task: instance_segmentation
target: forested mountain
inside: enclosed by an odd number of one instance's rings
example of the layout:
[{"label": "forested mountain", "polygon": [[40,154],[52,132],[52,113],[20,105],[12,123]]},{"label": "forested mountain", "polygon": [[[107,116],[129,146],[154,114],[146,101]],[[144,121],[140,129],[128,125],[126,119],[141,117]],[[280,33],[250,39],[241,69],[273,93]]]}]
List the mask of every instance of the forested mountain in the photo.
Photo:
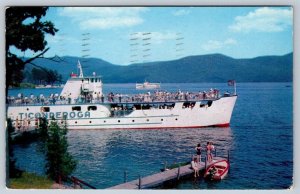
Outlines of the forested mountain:
[{"label": "forested mountain", "polygon": [[[179,82],[183,83],[188,82],[225,82],[230,79],[234,79],[240,82],[290,82],[293,78],[293,52],[282,56],[264,56],[248,59],[236,59],[220,54],[214,54],[185,57],[177,60],[153,62],[141,64],[133,64],[126,66],[112,64],[101,59],[94,58],[84,59],[77,57],[70,57],[68,56],[62,57],[63,61],[58,63],[45,59],[38,59],[34,61],[35,64],[50,69],[55,70],[60,74],[62,74],[63,80],[67,79],[71,72],[77,73],[77,61],[80,60],[82,64],[85,75],[90,75],[94,72],[101,75],[104,83],[129,83],[142,82],[145,80],[152,82],[173,83]],[[27,65],[26,70],[29,71],[33,68],[31,65]]]}]

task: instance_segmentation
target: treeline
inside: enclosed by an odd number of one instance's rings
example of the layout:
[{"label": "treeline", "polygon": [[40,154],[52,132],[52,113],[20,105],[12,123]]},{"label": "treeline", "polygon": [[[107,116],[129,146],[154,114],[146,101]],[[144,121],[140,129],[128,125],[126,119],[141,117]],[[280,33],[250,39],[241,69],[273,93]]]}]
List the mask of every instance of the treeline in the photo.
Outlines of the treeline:
[{"label": "treeline", "polygon": [[48,84],[52,85],[55,83],[61,83],[62,81],[62,75],[57,72],[57,70],[53,70],[45,68],[37,68],[33,67],[31,71],[26,70],[24,73],[24,78],[26,78],[22,81],[24,82],[36,84]]},{"label": "treeline", "polygon": [[[236,59],[220,54],[214,54],[191,56],[171,61],[162,61],[136,64],[132,64],[127,66],[115,65],[100,59],[93,58],[89,58],[87,62],[82,64],[84,68],[84,75],[90,75],[94,72],[101,75],[104,83],[130,83],[143,82],[147,80],[151,82],[172,83],[199,83],[212,82],[223,83],[230,79],[234,79],[238,82],[292,82],[293,78],[293,52],[282,56],[264,56],[247,59]],[[54,70],[56,70],[62,74],[63,80],[67,80],[71,72],[76,71],[76,65],[78,60],[82,61],[85,59],[78,57],[66,57],[65,55],[63,63],[57,63],[50,60],[42,59],[34,60],[34,63],[40,66]],[[33,67],[29,64],[27,68],[31,68]],[[61,68],[65,71],[60,71]]]}]

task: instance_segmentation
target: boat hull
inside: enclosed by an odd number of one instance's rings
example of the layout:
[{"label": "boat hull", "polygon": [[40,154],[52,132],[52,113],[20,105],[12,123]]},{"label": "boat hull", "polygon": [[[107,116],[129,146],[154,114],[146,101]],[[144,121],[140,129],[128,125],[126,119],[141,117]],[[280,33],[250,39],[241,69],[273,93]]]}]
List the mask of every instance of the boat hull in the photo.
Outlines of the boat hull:
[{"label": "boat hull", "polygon": [[[111,111],[113,103],[100,103],[76,104],[37,105],[19,106],[9,106],[8,109],[7,116],[12,119],[15,126],[17,127],[22,126],[33,127],[37,127],[39,123],[38,118],[45,117],[48,119],[55,118],[59,123],[64,124],[66,123],[69,129],[146,129],[169,128],[196,128],[212,126],[219,127],[229,127],[232,113],[237,97],[238,96],[231,96],[227,97],[224,97],[214,100],[199,101],[195,102],[193,107],[184,107],[186,102],[174,102],[172,106],[159,107],[167,104],[163,102],[159,103],[142,103],[143,105],[148,104],[154,106],[147,109],[132,110],[130,113],[122,111]],[[136,105],[133,103],[114,103],[124,106],[131,106]],[[209,105],[203,105],[210,101]]]},{"label": "boat hull", "polygon": [[[224,179],[224,177],[228,174],[229,166],[229,162],[226,160],[222,160],[213,163],[208,166],[204,174],[204,178],[206,178],[208,180],[220,181],[220,180]],[[215,167],[215,170],[212,169]]]}]

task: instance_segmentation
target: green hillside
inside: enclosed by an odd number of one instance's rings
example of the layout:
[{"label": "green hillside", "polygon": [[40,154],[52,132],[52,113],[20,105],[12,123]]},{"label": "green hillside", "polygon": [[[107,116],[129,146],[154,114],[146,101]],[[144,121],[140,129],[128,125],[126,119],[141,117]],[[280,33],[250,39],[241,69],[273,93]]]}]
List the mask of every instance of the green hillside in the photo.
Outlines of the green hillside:
[{"label": "green hillside", "polygon": [[[248,59],[236,59],[220,54],[201,55],[197,56],[191,56],[171,61],[163,61],[140,64],[133,64],[126,66],[115,65],[100,59],[94,58],[90,58],[85,62],[86,59],[75,57],[63,57],[63,61],[59,63],[45,59],[38,59],[33,62],[36,64],[51,69],[56,70],[63,75],[63,79],[66,80],[71,72],[77,72],[77,61],[80,60],[84,68],[84,75],[90,75],[95,72],[103,77],[103,82],[108,83],[129,83],[142,82],[145,80],[152,82],[173,83],[198,82],[225,82],[230,79],[234,79],[240,82],[291,82],[293,78],[293,53],[281,56],[264,56]],[[33,66],[27,65],[26,69],[30,70]]]}]

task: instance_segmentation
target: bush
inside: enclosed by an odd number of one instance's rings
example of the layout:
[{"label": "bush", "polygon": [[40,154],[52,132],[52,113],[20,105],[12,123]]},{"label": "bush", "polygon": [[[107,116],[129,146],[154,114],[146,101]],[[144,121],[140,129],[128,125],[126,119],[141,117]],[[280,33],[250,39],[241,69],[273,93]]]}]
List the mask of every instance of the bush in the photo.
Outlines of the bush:
[{"label": "bush", "polygon": [[61,180],[65,177],[69,175],[75,170],[77,163],[73,158],[67,151],[68,147],[67,137],[66,136],[67,132],[67,128],[66,126],[62,127],[59,126],[56,121],[51,121],[51,123],[48,129],[48,137],[46,143],[46,173],[50,178],[54,180],[58,183],[61,183]]}]

